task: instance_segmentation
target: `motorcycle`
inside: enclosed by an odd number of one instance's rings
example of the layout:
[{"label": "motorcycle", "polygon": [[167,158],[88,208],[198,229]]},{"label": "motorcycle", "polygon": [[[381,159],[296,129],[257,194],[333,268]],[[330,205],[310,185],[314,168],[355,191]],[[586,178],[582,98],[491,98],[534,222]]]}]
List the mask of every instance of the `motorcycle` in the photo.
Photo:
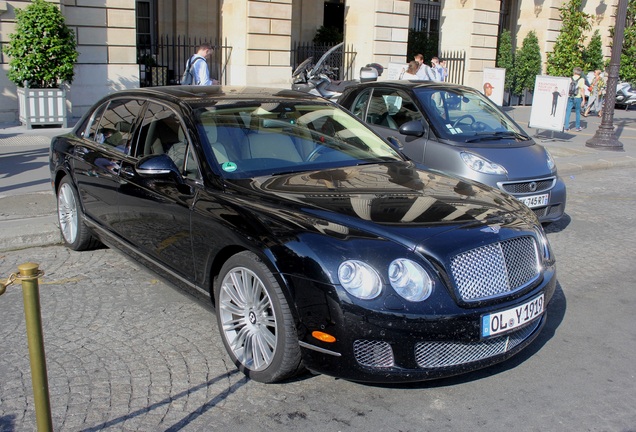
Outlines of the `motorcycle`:
[{"label": "motorcycle", "polygon": [[320,96],[335,102],[346,87],[357,83],[376,80],[381,75],[383,68],[377,64],[370,64],[362,68],[360,74],[360,80],[347,80],[341,81],[336,79],[337,77],[338,68],[334,68],[328,65],[326,61],[329,56],[343,46],[342,42],[328,50],[319,60],[314,66],[312,56],[303,61],[294,71],[292,75],[292,89]]},{"label": "motorcycle", "polygon": [[629,83],[625,82],[617,83],[617,87],[615,101],[615,105],[624,106],[627,111],[632,105],[636,105],[636,90]]}]

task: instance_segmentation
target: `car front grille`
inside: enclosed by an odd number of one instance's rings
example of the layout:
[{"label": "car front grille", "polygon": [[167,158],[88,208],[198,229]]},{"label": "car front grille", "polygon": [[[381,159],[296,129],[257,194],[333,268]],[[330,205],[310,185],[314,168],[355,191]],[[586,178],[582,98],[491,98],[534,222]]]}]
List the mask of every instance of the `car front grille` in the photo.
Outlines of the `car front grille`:
[{"label": "car front grille", "polygon": [[416,344],[415,349],[416,362],[420,368],[433,368],[446,367],[460,365],[485,359],[507,352],[514,348],[525,340],[536,330],[542,319],[538,319],[529,325],[510,334],[486,340],[468,343],[454,342],[420,342]]},{"label": "car front grille", "polygon": [[500,187],[506,192],[512,194],[540,193],[549,190],[554,187],[556,181],[556,177],[542,179],[529,181],[517,182],[504,183],[500,183]]},{"label": "car front grille", "polygon": [[354,343],[354,354],[356,361],[362,365],[377,368],[388,368],[394,366],[394,357],[392,348],[387,342],[371,340],[356,340]]},{"label": "car front grille", "polygon": [[496,243],[473,249],[451,258],[451,270],[459,295],[463,301],[477,301],[512,293],[527,286],[538,278],[540,268],[538,250],[533,237],[525,236]]}]

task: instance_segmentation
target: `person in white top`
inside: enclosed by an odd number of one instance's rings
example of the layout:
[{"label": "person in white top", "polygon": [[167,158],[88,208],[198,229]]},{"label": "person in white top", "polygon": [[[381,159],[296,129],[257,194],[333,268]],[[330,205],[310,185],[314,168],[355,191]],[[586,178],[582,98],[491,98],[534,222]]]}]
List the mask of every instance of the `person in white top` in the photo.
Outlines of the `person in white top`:
[{"label": "person in white top", "polygon": [[407,80],[418,80],[417,72],[419,68],[420,65],[415,61],[414,61],[409,62],[409,63],[406,71],[401,74],[400,79]]}]

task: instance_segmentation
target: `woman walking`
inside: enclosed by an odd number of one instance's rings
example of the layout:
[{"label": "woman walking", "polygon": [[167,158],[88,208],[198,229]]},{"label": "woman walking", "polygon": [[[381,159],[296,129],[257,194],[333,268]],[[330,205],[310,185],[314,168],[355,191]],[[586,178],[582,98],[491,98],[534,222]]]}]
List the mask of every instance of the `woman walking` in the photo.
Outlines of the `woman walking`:
[{"label": "woman walking", "polygon": [[602,113],[602,107],[603,99],[605,92],[605,88],[606,84],[603,76],[601,70],[597,69],[594,73],[594,77],[590,87],[590,94],[586,108],[583,116],[587,117],[592,108],[597,114],[600,117]]}]

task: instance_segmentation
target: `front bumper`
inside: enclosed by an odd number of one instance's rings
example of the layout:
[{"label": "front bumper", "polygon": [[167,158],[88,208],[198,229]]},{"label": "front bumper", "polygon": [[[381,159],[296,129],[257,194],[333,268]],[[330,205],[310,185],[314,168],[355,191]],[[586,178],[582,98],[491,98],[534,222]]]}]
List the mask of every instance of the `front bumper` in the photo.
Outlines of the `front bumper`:
[{"label": "front bumper", "polygon": [[[317,326],[319,320],[313,309],[307,326],[300,326],[304,366],[312,371],[355,381],[383,383],[415,382],[457,375],[489,366],[508,359],[528,346],[539,334],[547,319],[545,310],[540,317],[509,333],[481,339],[481,317],[485,314],[503,310],[519,305],[543,293],[546,307],[556,288],[556,277],[554,272],[549,273],[541,284],[515,300],[468,310],[458,310],[451,314],[424,317],[398,313],[371,311],[354,304],[338,301],[332,297],[328,302],[326,319]],[[337,342],[332,344],[322,343],[311,337],[311,333],[315,328],[336,335]]]}]

